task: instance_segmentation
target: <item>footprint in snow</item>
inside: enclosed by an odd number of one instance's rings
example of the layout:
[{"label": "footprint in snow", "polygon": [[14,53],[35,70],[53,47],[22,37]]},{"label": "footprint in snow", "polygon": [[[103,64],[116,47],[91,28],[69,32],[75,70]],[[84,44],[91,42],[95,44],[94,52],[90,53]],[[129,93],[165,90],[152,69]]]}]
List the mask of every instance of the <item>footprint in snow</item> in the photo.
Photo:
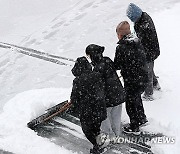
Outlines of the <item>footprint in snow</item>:
[{"label": "footprint in snow", "polygon": [[91,2],[87,4],[80,8],[81,12],[82,11],[92,6],[94,2]]},{"label": "footprint in snow", "polygon": [[51,27],[53,29],[57,28],[64,24],[65,22],[66,21],[61,21],[57,23]]},{"label": "footprint in snow", "polygon": [[52,37],[58,32],[60,31],[58,30],[56,30],[52,32],[45,36],[44,39],[48,39]]},{"label": "footprint in snow", "polygon": [[84,14],[81,14],[75,17],[74,20],[78,20],[84,17],[87,13],[82,13]]}]

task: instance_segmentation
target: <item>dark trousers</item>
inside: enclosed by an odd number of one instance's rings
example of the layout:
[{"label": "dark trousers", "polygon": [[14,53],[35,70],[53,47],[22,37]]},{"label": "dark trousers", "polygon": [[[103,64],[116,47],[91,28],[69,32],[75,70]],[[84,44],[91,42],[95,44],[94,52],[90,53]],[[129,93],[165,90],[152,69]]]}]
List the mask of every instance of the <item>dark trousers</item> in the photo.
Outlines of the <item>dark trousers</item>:
[{"label": "dark trousers", "polygon": [[89,119],[87,120],[82,119],[84,120],[81,120],[81,125],[83,132],[88,140],[95,146],[97,145],[96,138],[100,133],[101,122],[103,121],[98,121],[94,122]]},{"label": "dark trousers", "polygon": [[134,91],[132,91],[132,87],[130,88],[131,87],[126,87],[126,86],[125,84],[126,94],[126,111],[130,119],[130,123],[133,127],[137,127],[139,126],[139,122],[144,121],[142,120],[146,119],[146,116],[144,112],[144,109],[141,97],[142,92]]},{"label": "dark trousers", "polygon": [[145,90],[145,95],[152,95],[153,93],[153,87],[157,85],[158,83],[158,81],[155,75],[154,70],[154,60],[153,62],[147,63],[145,67],[146,70],[148,74],[148,79],[147,86]]}]

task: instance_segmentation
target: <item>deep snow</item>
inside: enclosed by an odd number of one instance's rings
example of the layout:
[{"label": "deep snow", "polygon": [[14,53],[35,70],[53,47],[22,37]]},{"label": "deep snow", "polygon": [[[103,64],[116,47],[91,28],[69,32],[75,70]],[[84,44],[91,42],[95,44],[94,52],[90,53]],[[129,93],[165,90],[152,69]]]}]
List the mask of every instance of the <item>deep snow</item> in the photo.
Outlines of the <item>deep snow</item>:
[{"label": "deep snow", "polygon": [[0,135],[0,148],[14,153],[29,154],[35,153],[36,154],[51,154],[56,153],[62,154],[60,153],[66,154],[68,154],[73,153],[52,143],[47,139],[37,136],[37,134],[32,130],[28,128],[27,127],[27,122],[38,116],[44,112],[45,110],[54,105],[58,102],[59,103],[63,101],[68,97],[70,93],[70,89],[57,89],[54,88],[50,89],[38,89],[25,92],[21,93],[17,95],[7,103],[5,105],[3,109],[3,112],[0,117],[0,122],[1,120],[0,127],[1,128]]},{"label": "deep snow", "polygon": [[[69,98],[73,76],[71,74],[70,67],[63,67],[48,63],[13,52],[4,49],[0,49],[0,68],[1,100],[0,131],[0,149],[22,154],[27,153],[25,154],[36,153],[34,154],[73,153],[52,143],[47,139],[37,136],[35,132],[26,127],[27,122],[38,116],[46,109],[53,105]],[[75,58],[84,54],[84,49],[88,43],[96,43],[107,46],[105,54],[113,58],[117,39],[114,30],[119,21],[126,19],[125,14],[125,10],[129,1],[124,2],[115,0],[111,1],[104,0],[102,1],[95,1],[91,0],[87,1],[61,1],[61,5],[59,1],[55,1],[53,7],[48,8],[46,6],[53,4],[48,0],[44,6],[40,1],[36,6],[41,5],[46,8],[41,10],[37,9],[35,14],[32,14],[33,11],[23,16],[21,13],[13,16],[18,9],[23,3],[14,6],[12,12],[8,12],[7,16],[14,18],[7,21],[19,26],[7,27],[3,30],[4,38],[1,35],[1,41],[20,44],[60,55],[66,56],[71,58]],[[176,140],[176,144],[154,144],[152,149],[159,154],[163,153],[168,154],[180,154],[180,133],[179,112],[180,104],[179,87],[180,83],[179,58],[180,54],[178,50],[178,45],[180,38],[180,33],[179,29],[180,25],[179,17],[180,11],[180,3],[172,6],[175,1],[168,0],[162,1],[148,1],[146,5],[140,0],[135,2],[151,13],[156,26],[159,38],[161,50],[161,55],[156,62],[155,69],[162,87],[162,92],[156,92],[155,95],[156,100],[152,102],[144,102],[145,110],[150,122],[149,126],[142,128],[151,132],[162,132],[168,136],[175,136]],[[32,23],[32,24],[25,22],[30,19],[36,21],[41,20],[38,24]],[[129,121],[124,109],[122,121]],[[22,29],[19,23],[14,22],[21,21],[21,26],[30,25],[27,29]],[[13,5],[9,3],[2,0],[0,4]],[[52,11],[47,19],[45,18],[49,9]],[[21,32],[26,39],[19,39]],[[23,8],[30,10],[34,5]],[[0,16],[4,15],[4,19],[7,20],[3,11]],[[62,7],[59,10],[56,4]],[[65,12],[61,15],[58,11]],[[73,4],[68,7],[68,3]],[[17,33],[17,37],[12,35]],[[28,0],[25,3],[28,4]]]}]

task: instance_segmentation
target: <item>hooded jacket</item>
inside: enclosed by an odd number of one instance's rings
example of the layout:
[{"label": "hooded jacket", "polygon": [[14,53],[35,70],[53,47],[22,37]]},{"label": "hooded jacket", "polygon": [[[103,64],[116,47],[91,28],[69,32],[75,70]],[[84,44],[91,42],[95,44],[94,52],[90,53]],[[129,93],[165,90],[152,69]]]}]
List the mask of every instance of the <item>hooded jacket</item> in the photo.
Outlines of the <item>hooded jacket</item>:
[{"label": "hooded jacket", "polygon": [[109,107],[113,107],[123,103],[125,100],[125,92],[120,80],[116,72],[113,61],[108,57],[103,57],[99,63],[96,63],[95,67],[94,65],[94,70],[95,72],[99,72],[104,80],[105,84],[105,94],[106,106]]},{"label": "hooded jacket", "polygon": [[102,81],[101,74],[96,72],[92,72],[91,67],[91,66],[85,57],[81,57],[77,59],[77,60],[74,67],[73,67],[72,71],[76,78],[73,81],[73,86],[71,94],[71,100],[74,106],[74,107],[79,114],[81,122],[85,121],[86,122],[91,122],[102,121],[106,119],[106,107],[104,89],[104,82]]},{"label": "hooded jacket", "polygon": [[97,72],[100,73],[103,80],[105,84],[105,95],[106,105],[107,107],[111,107],[116,106],[123,103],[125,100],[125,94],[124,89],[120,81],[115,69],[113,61],[109,58],[107,57],[103,57],[102,53],[103,53],[104,49],[102,51],[102,47],[99,47],[99,50],[92,47],[91,50],[88,51],[92,61],[92,63],[94,66],[93,72]]}]

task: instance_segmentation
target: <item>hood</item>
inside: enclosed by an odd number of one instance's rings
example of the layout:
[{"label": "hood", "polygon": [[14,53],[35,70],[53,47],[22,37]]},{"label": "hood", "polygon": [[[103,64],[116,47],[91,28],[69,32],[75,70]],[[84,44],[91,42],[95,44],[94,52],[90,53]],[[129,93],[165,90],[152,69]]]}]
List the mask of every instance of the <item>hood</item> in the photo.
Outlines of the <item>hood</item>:
[{"label": "hood", "polygon": [[92,68],[91,65],[86,58],[87,57],[80,57],[79,59],[78,57],[74,66],[71,71],[72,71],[72,73],[75,77],[80,76],[83,74],[86,74],[92,72]]},{"label": "hood", "polygon": [[86,53],[88,56],[89,54],[92,61],[93,66],[94,65],[100,61],[103,57],[103,53],[105,48],[104,46],[100,46],[95,44],[91,44],[87,46],[86,51]]}]

